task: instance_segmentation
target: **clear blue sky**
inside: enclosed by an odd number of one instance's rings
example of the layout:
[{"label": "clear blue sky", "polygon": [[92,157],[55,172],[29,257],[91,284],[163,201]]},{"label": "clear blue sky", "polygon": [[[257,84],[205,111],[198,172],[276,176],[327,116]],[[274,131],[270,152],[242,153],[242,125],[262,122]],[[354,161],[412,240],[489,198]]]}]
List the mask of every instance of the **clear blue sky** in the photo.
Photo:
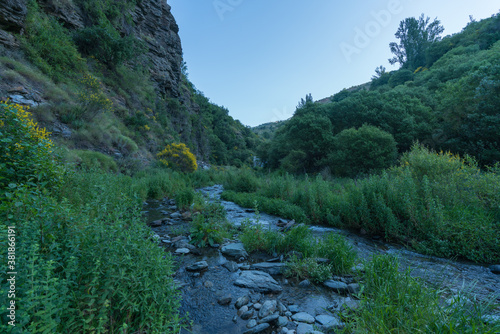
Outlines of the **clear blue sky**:
[{"label": "clear blue sky", "polygon": [[469,14],[477,20],[489,17],[499,12],[500,6],[497,0],[374,0],[370,1],[300,0],[167,0],[179,26],[184,55],[188,68],[189,80],[213,102],[229,109],[229,114],[244,124],[252,126],[291,117],[299,100],[309,93],[317,100],[329,96],[343,89],[369,81],[377,66],[384,65],[388,70],[395,69],[387,63],[390,56],[389,43],[396,40],[394,36],[400,21],[408,17],[417,17],[423,13],[433,19],[437,17],[445,28],[443,36],[461,31],[469,21]]}]

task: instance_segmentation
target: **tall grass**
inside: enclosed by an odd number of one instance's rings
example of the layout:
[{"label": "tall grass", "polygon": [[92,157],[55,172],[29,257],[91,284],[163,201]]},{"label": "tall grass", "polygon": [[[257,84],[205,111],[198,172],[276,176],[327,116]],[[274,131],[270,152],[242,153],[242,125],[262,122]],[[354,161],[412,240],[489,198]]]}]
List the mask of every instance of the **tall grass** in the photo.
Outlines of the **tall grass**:
[{"label": "tall grass", "polygon": [[344,332],[350,333],[497,333],[500,329],[500,323],[494,324],[489,324],[484,321],[484,316],[496,306],[490,302],[477,303],[473,301],[473,297],[466,294],[455,296],[448,302],[443,299],[443,291],[426,287],[423,283],[412,277],[410,271],[400,272],[398,268],[398,260],[388,256],[374,256],[365,266],[365,271],[362,278],[361,308],[356,312],[345,315],[345,319],[348,324]]},{"label": "tall grass", "polygon": [[[178,315],[179,297],[174,285],[172,261],[169,255],[151,241],[151,231],[144,223],[141,216],[142,200],[134,188],[136,181],[129,177],[91,172],[68,174],[57,199],[41,189],[21,188],[13,194],[13,200],[3,204],[0,214],[4,223],[16,227],[16,263],[18,275],[16,281],[16,329],[32,333],[95,333],[178,332],[180,320]],[[10,333],[13,327],[5,325],[7,311],[4,306],[0,311],[2,322],[0,331]],[[0,305],[8,305],[7,295],[8,285],[2,282]],[[5,237],[1,242],[2,258],[7,260]],[[2,260],[2,268],[6,268],[6,262]]]},{"label": "tall grass", "polygon": [[[256,200],[263,211],[314,224],[325,224],[359,231],[363,230],[372,235],[382,235],[386,240],[399,242],[425,253],[448,257],[459,257],[478,262],[494,262],[500,260],[500,241],[497,237],[500,232],[500,175],[495,168],[482,172],[471,157],[462,158],[447,152],[433,152],[416,144],[410,152],[402,156],[400,166],[387,170],[379,175],[373,175],[363,179],[327,181],[320,176],[296,178],[289,175],[270,174],[260,177],[247,171],[241,178],[252,182],[255,192],[237,193],[228,191],[223,196],[244,206],[250,206]],[[238,173],[230,172],[223,184],[229,190],[238,190]]]}]

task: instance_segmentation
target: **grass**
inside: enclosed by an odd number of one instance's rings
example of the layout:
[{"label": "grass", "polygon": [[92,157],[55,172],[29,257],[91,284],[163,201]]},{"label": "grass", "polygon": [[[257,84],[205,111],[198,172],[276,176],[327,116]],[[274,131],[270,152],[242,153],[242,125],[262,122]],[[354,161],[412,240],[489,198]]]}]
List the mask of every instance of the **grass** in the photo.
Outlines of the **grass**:
[{"label": "grass", "polygon": [[497,333],[500,329],[500,323],[489,324],[484,321],[483,317],[495,307],[493,300],[488,302],[474,302],[472,295],[462,294],[452,298],[450,302],[444,301],[445,291],[427,287],[420,281],[412,277],[409,270],[403,272],[399,271],[397,259],[389,256],[375,256],[365,264],[365,271],[361,278],[362,291],[360,295],[362,307],[356,312],[344,315],[344,319],[348,324],[344,333]]}]

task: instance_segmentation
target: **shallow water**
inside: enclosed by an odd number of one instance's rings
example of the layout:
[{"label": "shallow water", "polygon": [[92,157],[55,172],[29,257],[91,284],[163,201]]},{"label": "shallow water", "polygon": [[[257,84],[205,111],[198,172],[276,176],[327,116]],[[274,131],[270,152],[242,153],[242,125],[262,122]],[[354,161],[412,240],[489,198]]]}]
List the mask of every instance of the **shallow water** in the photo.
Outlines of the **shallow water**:
[{"label": "shallow water", "polygon": [[[240,272],[231,273],[221,265],[232,259],[227,259],[215,248],[202,249],[200,255],[189,254],[175,257],[179,268],[174,278],[186,285],[182,289],[181,315],[187,315],[193,324],[191,331],[184,330],[184,333],[208,333],[212,334],[233,333],[243,333],[247,322],[235,317],[234,301],[241,296],[252,293],[247,289],[237,287],[233,285]],[[413,276],[422,278],[429,285],[448,288],[452,294],[468,289],[478,299],[487,299],[494,293],[500,293],[500,275],[493,274],[488,267],[462,261],[457,261],[419,254],[397,245],[388,244],[360,236],[338,229],[320,226],[310,226],[314,234],[319,237],[327,233],[342,233],[357,252],[360,259],[368,259],[374,254],[389,254],[399,258],[401,270],[410,269]],[[344,298],[329,290],[315,286],[300,288],[294,280],[288,281],[281,276],[274,277],[283,288],[283,292],[276,296],[263,295],[263,300],[272,298],[281,300],[285,303],[299,305],[301,310],[314,315],[324,313],[325,309],[340,302]],[[221,200],[222,186],[216,185],[198,190],[210,201],[218,202],[226,209],[228,221],[239,226],[242,222],[259,223],[272,229],[277,229],[276,224],[281,218],[260,212],[257,218],[253,210],[243,208],[232,202]],[[161,202],[150,202],[146,209],[148,222],[165,217],[168,206]],[[185,267],[202,260],[206,260],[210,268],[199,275],[186,271]],[[172,226],[164,226],[152,229],[161,236],[169,233],[174,229],[180,229],[185,222],[180,221]],[[265,254],[253,255],[246,263],[261,262],[271,258]],[[232,296],[231,306],[221,306],[216,301],[223,296]]]}]

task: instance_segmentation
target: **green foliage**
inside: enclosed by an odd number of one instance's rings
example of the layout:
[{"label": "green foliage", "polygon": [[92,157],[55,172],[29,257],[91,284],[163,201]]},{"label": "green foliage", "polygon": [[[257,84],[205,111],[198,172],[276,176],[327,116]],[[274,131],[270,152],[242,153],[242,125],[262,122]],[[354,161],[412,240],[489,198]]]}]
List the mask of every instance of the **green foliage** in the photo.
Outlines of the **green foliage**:
[{"label": "green foliage", "polygon": [[295,257],[288,261],[284,274],[287,277],[293,277],[299,279],[299,280],[308,279],[315,283],[321,283],[331,278],[332,276],[332,271],[330,265],[324,264],[318,264],[316,260],[312,258],[307,258],[299,259]]},{"label": "green foliage", "polygon": [[182,210],[186,210],[190,207],[194,200],[195,194],[193,189],[189,187],[186,187],[185,189],[176,194],[175,199],[176,205]]},{"label": "green foliage", "polygon": [[73,36],[75,43],[82,54],[93,57],[108,66],[114,68],[122,63],[133,59],[141,54],[145,51],[145,47],[141,41],[131,36],[121,37],[118,31],[109,24],[104,24],[87,27],[77,31]]},{"label": "green foliage", "polygon": [[[151,231],[143,222],[140,211],[142,203],[135,194],[132,178],[94,173],[81,172],[67,175],[57,198],[51,197],[44,190],[24,187],[17,188],[10,199],[0,204],[0,220],[3,226],[16,226],[16,327],[24,332],[37,333],[64,333],[142,331],[173,333],[179,331],[179,296],[174,287],[172,261],[160,247],[150,241]],[[5,280],[1,286],[0,302],[8,306],[7,294],[8,284]],[[0,241],[3,259],[7,259],[7,238]],[[4,321],[0,325],[0,331],[8,333],[10,329]],[[0,310],[0,316],[5,319],[7,311],[5,307]],[[6,260],[1,263],[6,267]]]},{"label": "green foliage", "polygon": [[224,238],[230,237],[231,224],[226,219],[225,215],[226,213],[224,208],[220,204],[212,203],[208,203],[203,209],[201,214],[196,215],[192,223],[191,231],[192,243],[199,247],[213,246],[222,242]]},{"label": "green foliage", "polygon": [[194,156],[186,145],[182,143],[173,143],[166,146],[163,151],[162,151],[156,155],[164,165],[178,171],[191,173],[197,170],[197,166],[196,157]]},{"label": "green foliage", "polygon": [[394,42],[390,43],[391,52],[396,56],[388,61],[392,64],[398,63],[403,67],[412,70],[416,69],[417,67],[425,65],[425,52],[429,45],[440,40],[440,36],[444,30],[443,26],[440,25],[440,21],[436,19],[431,22],[429,17],[425,18],[424,13],[418,19],[414,18],[408,18],[400,22],[399,27],[395,35],[399,40],[399,44]]},{"label": "green foliage", "polygon": [[361,308],[353,313],[344,315],[349,322],[345,332],[355,332],[386,333],[390,332],[407,333],[421,332],[436,333],[496,333],[500,328],[500,324],[493,325],[485,323],[482,318],[487,312],[495,306],[490,303],[484,304],[470,301],[467,295],[453,296],[453,302],[448,304],[442,301],[442,291],[427,287],[421,282],[411,276],[410,269],[401,273],[398,269],[398,260],[387,256],[374,256],[372,260],[366,263],[362,281]]},{"label": "green foliage", "polygon": [[32,120],[31,115],[26,108],[16,104],[0,101],[0,194],[3,194],[9,188],[15,188],[26,184],[37,185],[48,188],[57,188],[62,180],[62,169],[58,164],[56,157],[53,152],[53,142],[48,138],[49,133],[44,129],[40,129],[36,123]]},{"label": "green foliage", "polygon": [[63,27],[57,21],[54,17],[50,17],[41,11],[36,0],[30,0],[28,3],[28,10],[25,23],[26,27],[26,33],[23,39],[23,46],[27,53],[31,61],[45,73],[55,80],[60,81],[68,77],[68,75],[84,70],[84,64],[71,38]]},{"label": "green foliage", "polygon": [[344,130],[334,137],[334,150],[328,157],[331,170],[337,175],[344,176],[356,176],[361,174],[380,171],[391,166],[395,162],[397,153],[396,142],[392,135],[374,126],[364,125],[356,130],[355,128]]},{"label": "green foliage", "polygon": [[73,157],[70,161],[75,163],[79,167],[83,169],[94,169],[101,170],[107,172],[117,172],[118,168],[117,163],[110,157],[102,153],[94,151],[82,150],[74,150],[71,152]]}]

